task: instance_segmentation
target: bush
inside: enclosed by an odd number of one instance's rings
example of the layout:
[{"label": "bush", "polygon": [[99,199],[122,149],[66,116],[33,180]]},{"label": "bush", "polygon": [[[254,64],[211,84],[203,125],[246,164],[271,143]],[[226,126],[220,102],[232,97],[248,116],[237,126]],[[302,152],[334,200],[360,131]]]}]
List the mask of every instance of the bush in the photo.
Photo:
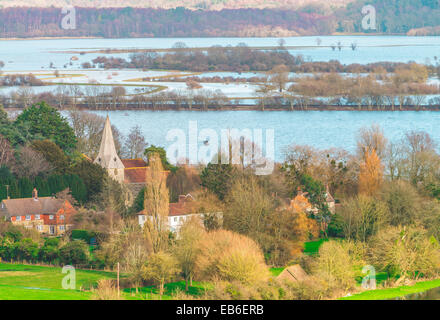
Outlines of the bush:
[{"label": "bush", "polygon": [[88,264],[89,260],[89,254],[88,247],[84,241],[80,240],[76,240],[67,243],[60,248],[60,259],[62,264],[69,265],[83,265]]},{"label": "bush", "polygon": [[115,287],[114,281],[110,279],[102,279],[98,281],[98,285],[97,289],[93,290],[92,300],[122,300],[123,298],[118,294],[118,290]]},{"label": "bush", "polygon": [[83,240],[85,243],[90,244],[91,239],[95,236],[93,233],[87,230],[83,230],[75,229],[71,231],[71,237],[69,237],[73,240]]},{"label": "bush", "polygon": [[196,262],[196,267],[202,277],[213,279],[219,279],[229,281],[238,281],[245,284],[249,284],[267,280],[269,276],[269,272],[264,260],[263,254],[259,246],[250,238],[225,230],[208,232],[199,242],[200,253]]},{"label": "bush", "polygon": [[319,257],[317,258],[314,272],[315,276],[325,283],[325,288],[331,290],[339,289],[348,290],[354,287],[355,283],[355,263],[356,257],[350,255],[350,249],[348,244],[340,241],[333,241],[331,240],[322,244],[319,251]]}]

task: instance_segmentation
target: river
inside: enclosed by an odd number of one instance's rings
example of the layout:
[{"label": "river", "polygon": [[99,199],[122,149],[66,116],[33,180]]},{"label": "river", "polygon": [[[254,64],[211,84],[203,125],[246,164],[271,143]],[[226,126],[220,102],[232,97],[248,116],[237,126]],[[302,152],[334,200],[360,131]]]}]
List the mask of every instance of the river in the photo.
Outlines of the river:
[{"label": "river", "polygon": [[[132,126],[139,125],[148,143],[168,148],[173,142],[166,139],[167,133],[172,129],[182,129],[186,134],[188,142],[190,121],[195,121],[199,131],[206,128],[214,130],[220,138],[222,129],[252,129],[263,129],[263,135],[270,129],[274,130],[275,161],[280,161],[284,160],[284,152],[288,146],[292,144],[309,145],[319,149],[340,148],[353,152],[356,147],[356,138],[360,128],[376,124],[382,127],[387,138],[391,141],[397,141],[403,137],[405,133],[412,130],[427,131],[435,141],[440,143],[440,112],[424,111],[420,112],[412,111],[399,112],[383,111],[254,111],[211,111],[207,112],[199,111],[108,111],[109,116],[112,123],[126,136]],[[108,112],[102,111],[94,111],[100,115],[105,116]],[[200,141],[200,145],[204,142]]]}]

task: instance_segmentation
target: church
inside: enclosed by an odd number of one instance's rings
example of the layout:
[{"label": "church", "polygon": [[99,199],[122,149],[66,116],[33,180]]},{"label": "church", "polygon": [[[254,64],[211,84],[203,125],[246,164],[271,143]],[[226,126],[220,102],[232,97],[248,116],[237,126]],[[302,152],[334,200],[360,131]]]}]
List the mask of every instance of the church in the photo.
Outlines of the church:
[{"label": "church", "polygon": [[105,122],[105,123],[101,142],[99,152],[94,162],[95,163],[106,169],[110,177],[122,184],[125,184],[131,192],[133,196],[136,196],[145,184],[146,170],[148,170],[146,161],[142,159],[120,159],[117,153],[110,122],[108,115]]}]

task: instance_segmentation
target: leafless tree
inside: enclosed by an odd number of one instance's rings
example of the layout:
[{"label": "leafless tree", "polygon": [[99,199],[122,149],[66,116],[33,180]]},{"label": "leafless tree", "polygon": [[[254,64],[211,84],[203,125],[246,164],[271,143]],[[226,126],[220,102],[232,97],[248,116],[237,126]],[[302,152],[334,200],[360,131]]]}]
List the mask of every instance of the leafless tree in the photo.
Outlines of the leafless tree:
[{"label": "leafless tree", "polygon": [[14,153],[12,148],[9,142],[6,138],[1,135],[0,136],[0,167],[5,166],[10,166],[14,160]]},{"label": "leafless tree", "polygon": [[52,169],[51,165],[49,164],[41,153],[35,151],[30,147],[24,146],[19,149],[18,158],[15,165],[12,169],[15,174],[20,177],[27,177],[34,178],[40,174],[48,174]]},{"label": "leafless tree", "polygon": [[130,158],[132,159],[141,158],[142,158],[144,151],[148,144],[146,142],[139,125],[135,125],[137,126],[132,127],[129,134],[128,135],[125,140],[124,147],[124,154]]}]

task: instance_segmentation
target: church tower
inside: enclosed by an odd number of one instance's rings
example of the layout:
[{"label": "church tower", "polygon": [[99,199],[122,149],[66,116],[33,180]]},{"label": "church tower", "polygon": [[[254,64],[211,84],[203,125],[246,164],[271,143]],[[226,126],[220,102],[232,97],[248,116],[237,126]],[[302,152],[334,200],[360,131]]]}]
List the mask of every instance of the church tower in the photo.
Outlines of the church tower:
[{"label": "church tower", "polygon": [[125,167],[121,160],[117,154],[114,142],[110,121],[108,116],[107,116],[104,127],[102,139],[99,152],[94,162],[102,167],[107,170],[108,174],[118,182],[123,183],[125,178],[124,175],[124,171]]}]

